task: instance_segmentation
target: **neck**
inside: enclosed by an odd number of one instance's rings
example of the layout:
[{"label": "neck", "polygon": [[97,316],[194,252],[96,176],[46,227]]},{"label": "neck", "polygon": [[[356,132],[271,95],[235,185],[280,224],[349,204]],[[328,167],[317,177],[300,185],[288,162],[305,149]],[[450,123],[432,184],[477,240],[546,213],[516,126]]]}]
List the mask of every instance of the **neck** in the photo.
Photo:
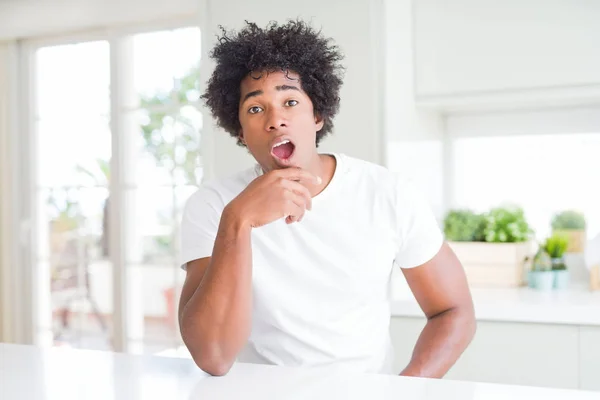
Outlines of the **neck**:
[{"label": "neck", "polygon": [[336,167],[336,162],[335,157],[328,155],[315,153],[313,160],[307,168],[308,171],[321,178],[321,183],[317,185],[308,185],[307,187],[313,197],[317,195],[327,187],[333,177]]}]

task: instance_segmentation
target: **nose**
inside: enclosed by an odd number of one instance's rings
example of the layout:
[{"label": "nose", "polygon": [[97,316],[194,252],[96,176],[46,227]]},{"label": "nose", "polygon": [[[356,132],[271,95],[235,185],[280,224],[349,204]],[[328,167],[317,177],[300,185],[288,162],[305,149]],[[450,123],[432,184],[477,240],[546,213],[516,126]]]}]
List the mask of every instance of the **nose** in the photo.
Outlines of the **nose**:
[{"label": "nose", "polygon": [[275,131],[283,127],[287,127],[287,122],[283,114],[280,110],[275,109],[271,109],[267,114],[265,129],[270,132]]}]

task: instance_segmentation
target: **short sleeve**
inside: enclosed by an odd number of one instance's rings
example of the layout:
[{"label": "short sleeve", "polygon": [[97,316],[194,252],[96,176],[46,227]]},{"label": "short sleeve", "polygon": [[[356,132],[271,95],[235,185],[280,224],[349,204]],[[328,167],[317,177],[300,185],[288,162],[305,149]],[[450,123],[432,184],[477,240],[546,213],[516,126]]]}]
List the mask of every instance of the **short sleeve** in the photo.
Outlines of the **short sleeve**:
[{"label": "short sleeve", "polygon": [[185,271],[187,263],[194,260],[211,256],[219,225],[221,212],[222,208],[219,204],[219,198],[215,193],[206,188],[202,188],[188,199],[184,208],[181,224],[181,266]]},{"label": "short sleeve", "polygon": [[432,259],[440,250],[444,240],[443,234],[434,215],[429,202],[422,192],[409,180],[403,178],[398,180],[396,190],[396,205],[398,229],[400,242],[395,259],[395,264],[401,268],[411,268],[419,266]]}]

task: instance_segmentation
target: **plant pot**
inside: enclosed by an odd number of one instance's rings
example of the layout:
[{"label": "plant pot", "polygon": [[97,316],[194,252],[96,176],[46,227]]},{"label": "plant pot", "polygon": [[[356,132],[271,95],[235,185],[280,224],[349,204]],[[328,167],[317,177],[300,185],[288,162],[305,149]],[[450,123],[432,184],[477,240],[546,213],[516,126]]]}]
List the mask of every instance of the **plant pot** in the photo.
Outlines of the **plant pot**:
[{"label": "plant pot", "polygon": [[535,271],[528,271],[527,274],[527,286],[530,288],[535,288],[535,283],[536,283],[534,275],[535,273]]},{"label": "plant pot", "polygon": [[568,246],[566,251],[569,253],[580,253],[585,250],[586,238],[586,230],[566,229],[556,229],[552,232],[558,234],[567,236],[569,241]]},{"label": "plant pot", "polygon": [[449,244],[463,265],[470,286],[483,288],[506,287],[517,287],[526,285],[526,259],[534,254],[534,242],[508,243],[466,242],[458,242],[450,241]]},{"label": "plant pot", "polygon": [[569,271],[565,269],[563,270],[557,270],[553,271],[554,273],[554,288],[557,289],[565,289],[569,284]]},{"label": "plant pot", "polygon": [[553,289],[554,285],[555,276],[554,271],[530,271],[528,275],[529,275],[529,286],[538,290],[549,291]]},{"label": "plant pot", "polygon": [[600,264],[596,265],[591,266],[590,275],[590,289],[593,291],[600,290]]},{"label": "plant pot", "polygon": [[551,258],[551,262],[552,270],[554,271],[558,270],[562,270],[566,269],[565,261],[564,257],[554,257],[556,258]]}]

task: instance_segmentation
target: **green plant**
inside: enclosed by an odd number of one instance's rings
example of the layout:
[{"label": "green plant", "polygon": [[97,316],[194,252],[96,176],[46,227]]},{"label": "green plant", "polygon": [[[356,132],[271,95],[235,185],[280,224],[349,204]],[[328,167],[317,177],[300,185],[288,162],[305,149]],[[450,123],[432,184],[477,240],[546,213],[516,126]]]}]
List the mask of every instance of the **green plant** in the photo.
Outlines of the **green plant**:
[{"label": "green plant", "polygon": [[568,247],[569,241],[568,236],[559,233],[555,233],[547,238],[543,246],[544,250],[549,254],[551,258],[562,258]]},{"label": "green plant", "polygon": [[486,223],[484,230],[485,242],[499,242],[504,243],[521,242],[529,240],[533,231],[527,222],[522,208],[514,206],[507,206],[494,208],[485,215]]},{"label": "green plant", "polygon": [[565,210],[554,215],[551,222],[551,225],[554,230],[584,230],[586,227],[586,223],[585,216],[580,212],[573,210]]},{"label": "green plant", "polygon": [[550,255],[546,251],[543,247],[540,247],[538,251],[535,255],[533,259],[531,271],[550,271],[552,268],[552,263]]},{"label": "green plant", "polygon": [[[169,173],[172,182],[176,181],[178,176],[182,177],[186,184],[199,185],[201,178],[199,174],[200,144],[199,122],[196,120],[200,113],[196,106],[189,104],[190,99],[196,99],[200,84],[199,75],[199,64],[188,70],[183,77],[176,79],[173,90],[167,93],[158,92],[148,95],[140,94],[140,104],[143,117],[140,125],[145,151],[153,157],[157,166],[163,168]],[[169,110],[174,100],[179,104],[186,105],[175,110]]]},{"label": "green plant", "polygon": [[453,241],[483,241],[484,239],[483,231],[485,224],[485,219],[483,215],[475,213],[473,211],[465,209],[461,209],[457,210],[451,210],[446,216],[444,220],[444,232],[447,239]]},{"label": "green plant", "polygon": [[78,201],[74,201],[64,196],[57,196],[51,191],[46,203],[52,207],[49,211],[51,219],[51,223],[53,226],[52,230],[56,232],[63,232],[77,229],[81,221],[82,216],[80,207]]}]

